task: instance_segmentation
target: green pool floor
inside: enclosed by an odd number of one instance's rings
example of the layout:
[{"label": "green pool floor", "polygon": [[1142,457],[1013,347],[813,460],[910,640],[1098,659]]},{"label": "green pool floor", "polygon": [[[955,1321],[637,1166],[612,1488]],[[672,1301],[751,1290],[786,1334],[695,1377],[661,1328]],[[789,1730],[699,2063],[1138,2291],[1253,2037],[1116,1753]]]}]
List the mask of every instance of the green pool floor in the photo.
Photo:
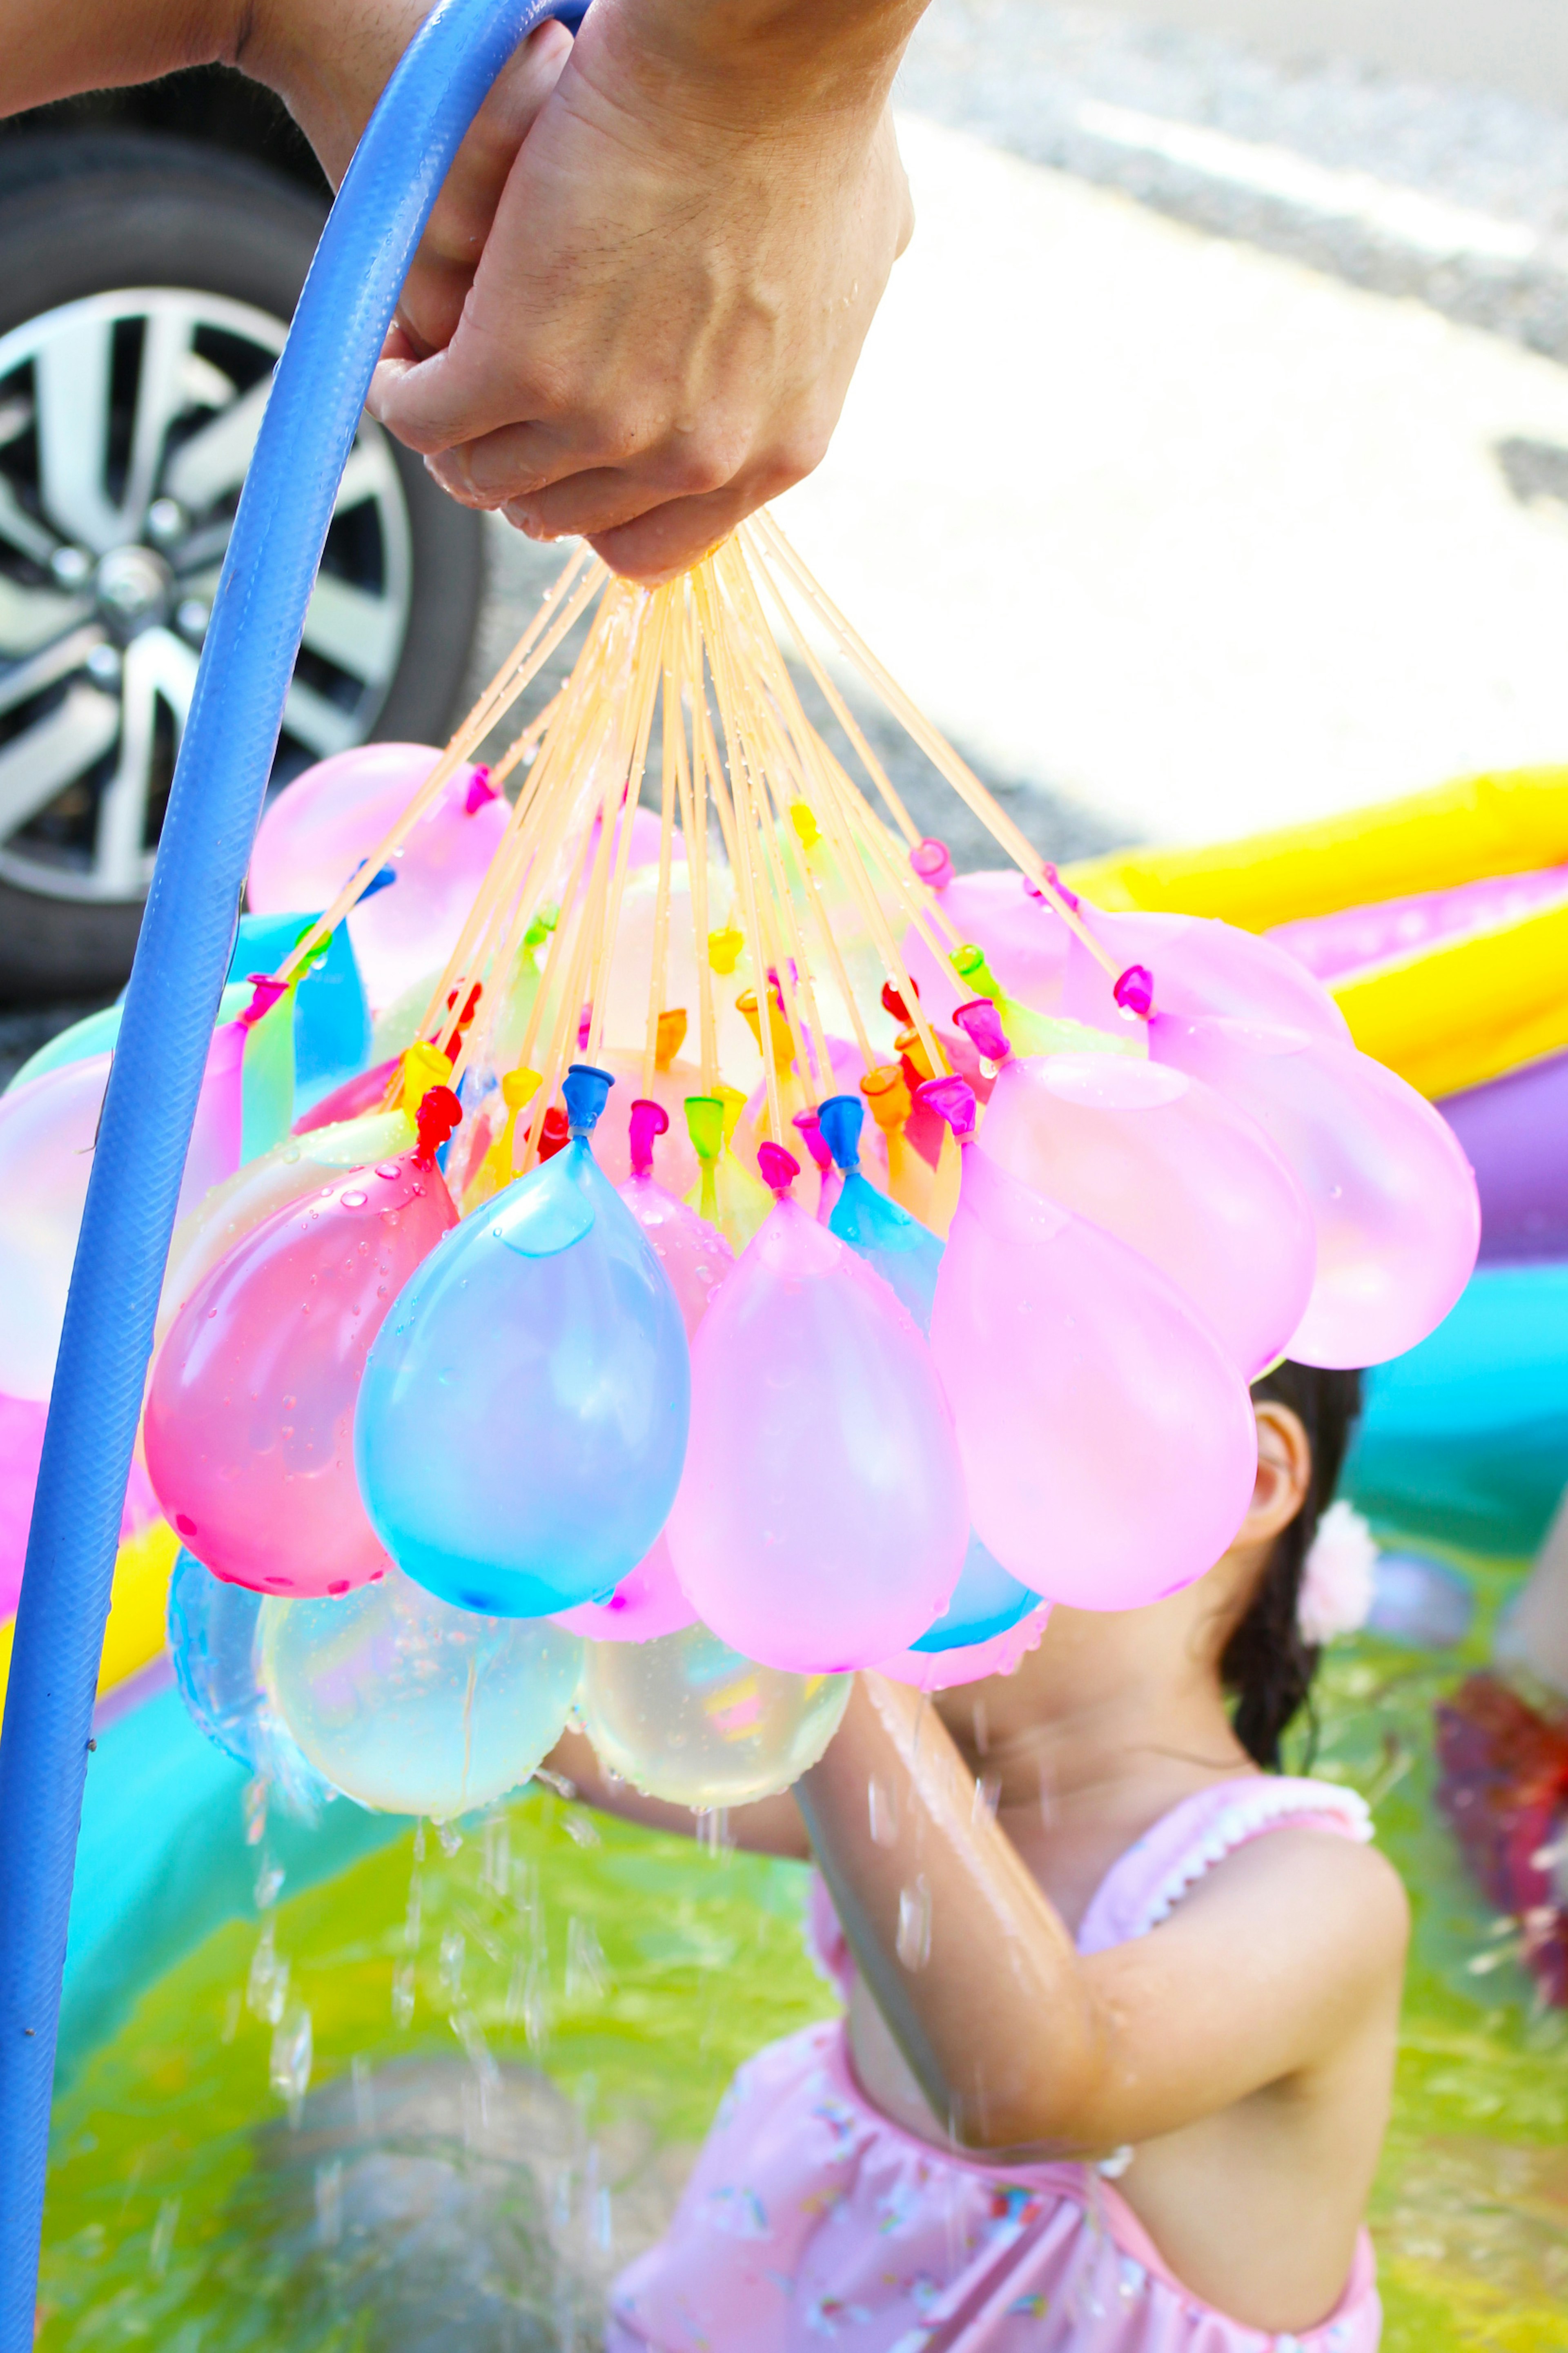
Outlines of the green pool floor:
[{"label": "green pool floor", "polygon": [[[153,1988],[57,2102],[43,2273],[43,2353],[144,2346],[163,2353],[418,2353],[439,2344],[472,2353],[589,2352],[607,2277],[658,2231],[732,2068],[752,2051],[833,2007],[801,1947],[802,1870],[637,1831],[538,1789],[472,1827],[450,1853],[432,1831],[404,1837],[329,1883],[220,1929]],[[1431,1704],[1484,1656],[1488,1626],[1508,1568],[1468,1561],[1483,1606],[1462,1650],[1424,1654],[1366,1636],[1336,1651],[1320,1682],[1318,1771],[1358,1786],[1373,1804],[1380,1840],[1412,1887],[1416,1919],[1394,2119],[1373,2207],[1391,2353],[1563,2353],[1568,2327],[1568,2019],[1541,2011],[1499,1926],[1465,1879],[1432,1804]]]}]

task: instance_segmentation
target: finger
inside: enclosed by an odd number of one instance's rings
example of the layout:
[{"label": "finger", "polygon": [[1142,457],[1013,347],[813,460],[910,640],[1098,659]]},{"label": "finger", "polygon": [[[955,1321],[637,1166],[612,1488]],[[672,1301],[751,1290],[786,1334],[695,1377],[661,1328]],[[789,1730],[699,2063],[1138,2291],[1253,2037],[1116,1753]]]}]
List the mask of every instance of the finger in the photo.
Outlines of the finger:
[{"label": "finger", "polygon": [[766,500],[752,483],[742,481],[704,496],[674,499],[652,508],[630,522],[606,532],[588,535],[595,551],[614,571],[646,586],[660,586],[679,575],[710,553]]}]

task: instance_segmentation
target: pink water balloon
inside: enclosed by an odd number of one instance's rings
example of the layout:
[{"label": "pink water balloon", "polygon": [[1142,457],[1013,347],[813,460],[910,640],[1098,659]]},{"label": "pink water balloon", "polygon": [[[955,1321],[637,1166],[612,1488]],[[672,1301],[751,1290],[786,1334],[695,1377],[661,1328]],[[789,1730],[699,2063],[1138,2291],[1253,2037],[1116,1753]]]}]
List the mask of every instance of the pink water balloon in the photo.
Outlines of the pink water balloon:
[{"label": "pink water balloon", "polygon": [[763,1664],[802,1672],[835,1672],[870,1662],[915,1641],[948,1604],[967,1546],[968,1512],[952,1421],[927,1346],[890,1290],[858,1256],[787,1198],[782,1197],[713,1302],[692,1346],[692,1410],[685,1474],[666,1531],[677,1576],[701,1619],[729,1645]]},{"label": "pink water balloon", "polygon": [[1292,1358],[1313,1365],[1347,1367],[1382,1363],[1417,1344],[1452,1308],[1474,1267],[1479,1242],[1479,1207],[1473,1176],[1453,1131],[1432,1107],[1395,1074],[1346,1043],[1278,1025],[1219,1018],[1189,1020],[1158,1014],[1151,1024],[1151,1051],[1157,1060],[1199,1078],[1227,1097],[1263,1129],[1292,1167],[1311,1208],[1317,1233],[1317,1271],[1310,1302],[1287,1349]]},{"label": "pink water balloon", "polygon": [[[1059,1007],[1070,934],[1059,915],[1033,891],[1016,868],[965,874],[950,880],[939,892],[943,915],[956,927],[961,942],[983,947],[992,974],[1005,992],[1038,1013],[1050,1014]],[[955,987],[915,926],[909,927],[900,950],[928,1019],[948,1029],[955,1006],[974,992]]]},{"label": "pink water balloon", "polygon": [[1272,941],[1219,921],[1171,913],[1107,913],[1083,903],[1079,912],[1108,953],[1114,970],[1109,975],[1077,938],[1068,951],[1061,1009],[1071,1017],[1110,1030],[1126,1031],[1130,1018],[1114,1002],[1114,979],[1121,973],[1141,966],[1152,976],[1154,1011],[1195,1017],[1216,1016],[1283,1023],[1328,1039],[1348,1041],[1348,1024],[1333,998],[1300,961]]},{"label": "pink water balloon", "polygon": [[587,1602],[554,1616],[550,1622],[595,1641],[643,1642],[677,1632],[697,1622],[697,1613],[679,1584],[665,1536],[661,1535],[642,1562],[621,1581],[606,1603]]},{"label": "pink water balloon", "polygon": [[458,1107],[447,1089],[433,1089],[420,1107],[420,1145],[413,1151],[348,1175],[326,1191],[267,1216],[195,1287],[171,1327],[153,1367],[143,1425],[147,1469],[164,1512],[191,1551],[221,1578],[269,1593],[318,1596],[344,1592],[382,1574],[387,1562],[361,1503],[352,1456],[354,1409],[367,1351],[402,1285],[458,1218],[433,1156]]},{"label": "pink water balloon", "polygon": [[651,1174],[651,1156],[668,1115],[661,1105],[647,1097],[633,1102],[628,1131],[632,1172],[618,1187],[618,1192],[647,1235],[676,1294],[689,1338],[693,1337],[716,1291],[734,1267],[734,1255],[715,1227],[683,1201],[673,1197]]},{"label": "pink water balloon", "polygon": [[1046,1598],[1088,1609],[1135,1607],[1167,1596],[1199,1577],[1227,1548],[1248,1504],[1256,1469],[1256,1429],[1245,1383],[1215,1335],[1170,1281],[1120,1240],[1051,1203],[972,1145],[964,1150],[961,1195],[937,1280],[931,1348],[954,1413],[975,1535],[1011,1574]]},{"label": "pink water balloon", "polygon": [[1205,1316],[1242,1374],[1250,1380],[1279,1357],[1301,1319],[1313,1286],[1316,1240],[1310,1208],[1288,1164],[1255,1122],[1204,1082],[1162,1063],[1103,1054],[1061,1054],[1005,1062],[979,1130],[978,1147],[1016,1177],[1127,1243],[1168,1276]]},{"label": "pink water balloon", "polygon": [[[347,921],[370,1005],[377,1012],[426,974],[440,971],[456,941],[510,817],[507,800],[490,791],[480,770],[461,764],[389,862],[395,881],[363,899]],[[258,830],[247,882],[248,905],[258,913],[320,911],[329,905],[362,862],[373,855],[441,756],[431,746],[374,743],[335,754],[303,772],[273,801]]]},{"label": "pink water balloon", "polygon": [[[0,1293],[6,1303],[0,1320],[0,1393],[43,1400],[49,1393],[111,1055],[106,1052],[53,1068],[0,1097]],[[236,1020],[215,1031],[197,1107],[176,1214],[184,1218],[215,1183],[230,1175],[239,1164],[245,1025]]]},{"label": "pink water balloon", "polygon": [[910,1649],[877,1662],[874,1672],[889,1679],[930,1694],[956,1688],[995,1676],[1012,1675],[1025,1656],[1039,1646],[1054,1605],[1044,1601],[1016,1625],[983,1641],[943,1651],[929,1652]]}]

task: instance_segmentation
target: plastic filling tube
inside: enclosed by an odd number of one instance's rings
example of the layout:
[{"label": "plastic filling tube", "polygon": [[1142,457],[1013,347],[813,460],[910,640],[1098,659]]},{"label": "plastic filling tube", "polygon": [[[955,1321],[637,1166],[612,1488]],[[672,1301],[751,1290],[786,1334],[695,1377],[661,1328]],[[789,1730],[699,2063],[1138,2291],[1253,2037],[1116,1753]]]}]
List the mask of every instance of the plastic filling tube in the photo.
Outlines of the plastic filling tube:
[{"label": "plastic filling tube", "polygon": [[230,541],[187,721],[104,1104],[59,1349],[18,1611],[0,1754],[0,2353],[31,2353],[50,2101],[62,1968],[95,1688],[124,1494],[172,1226],[198,1092],[303,618],[367,388],[405,275],[452,157],[497,76],[523,37],[547,16],[582,13],[544,0],[445,0],[426,21],[394,74],[359,145],[321,237],[275,379]]}]

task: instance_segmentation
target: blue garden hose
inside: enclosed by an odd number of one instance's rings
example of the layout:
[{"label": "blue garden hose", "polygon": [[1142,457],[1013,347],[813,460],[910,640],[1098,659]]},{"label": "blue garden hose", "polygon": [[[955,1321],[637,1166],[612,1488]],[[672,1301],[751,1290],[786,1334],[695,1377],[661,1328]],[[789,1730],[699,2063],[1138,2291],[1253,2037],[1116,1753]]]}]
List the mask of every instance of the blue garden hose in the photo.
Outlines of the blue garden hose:
[{"label": "blue garden hose", "polygon": [[441,0],[398,66],[360,143],[321,238],[279,366],[226,558],[186,726],[104,1103],[58,1359],[16,1629],[0,1752],[0,2353],[31,2353],[48,2123],[61,1977],[95,1688],[124,1496],[169,1240],[205,1057],[237,926],[238,905],[308,601],[370,379],[408,268],[452,158],[492,83],[522,38],[547,16],[580,20],[582,7],[542,0]]}]

